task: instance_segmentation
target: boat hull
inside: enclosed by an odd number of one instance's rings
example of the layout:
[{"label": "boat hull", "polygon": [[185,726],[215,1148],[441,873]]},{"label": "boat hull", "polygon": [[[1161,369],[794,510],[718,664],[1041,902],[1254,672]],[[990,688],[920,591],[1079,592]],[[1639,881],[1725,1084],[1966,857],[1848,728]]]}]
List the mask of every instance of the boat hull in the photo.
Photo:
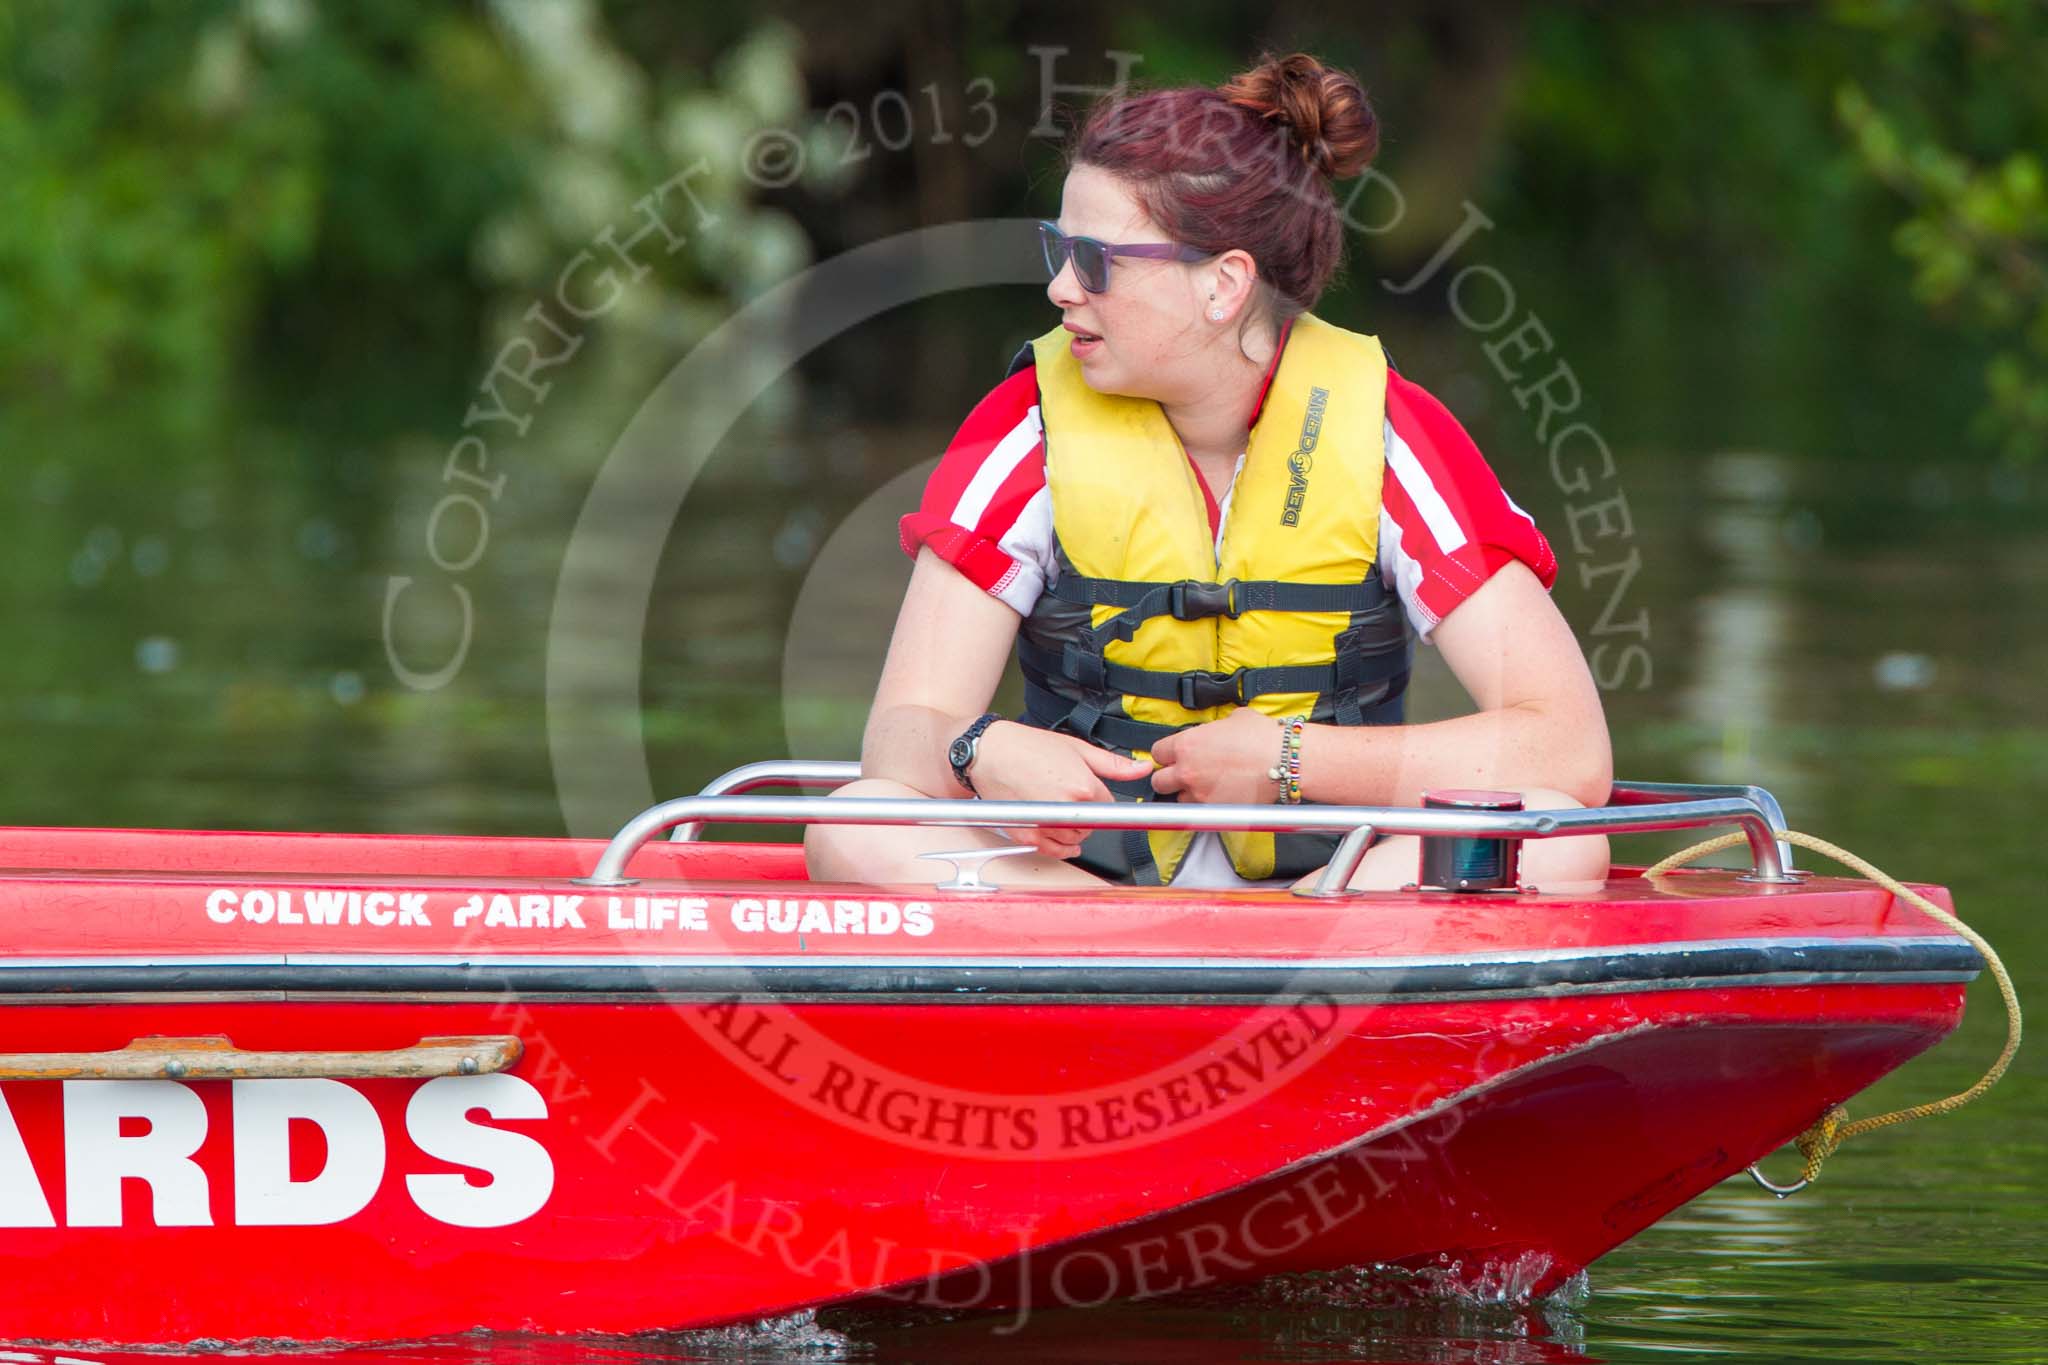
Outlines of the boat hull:
[{"label": "boat hull", "polygon": [[[952,1275],[916,1292],[922,1302],[1019,1311],[1151,1298],[1286,1273],[1377,1267],[1408,1274],[1388,1277],[1388,1290],[1517,1304],[1551,1292],[1612,1248],[1772,1150],[1818,1117],[1801,1082],[1858,1090],[1931,1041],[1918,1027],[1876,1028],[1854,1039],[1801,1027],[1709,1027],[1705,1033],[1656,1028],[1595,1045],[1478,1089],[1423,1117],[1238,1190],[1098,1235]],[[1712,1084],[1689,1080],[1711,1068]]]},{"label": "boat hull", "polygon": [[[573,841],[424,840],[27,831],[1,837],[0,881],[0,1337],[24,1340],[158,1344],[259,1339],[379,1341],[488,1329],[582,1334],[712,1325],[826,1304],[894,1300],[1005,1311],[1165,1294],[1289,1271],[1386,1264],[1424,1271],[1429,1283],[1541,1293],[1941,1038],[1958,1024],[1975,951],[1885,892],[1852,882],[1757,886],[1720,872],[1617,879],[1580,895],[1298,898],[1282,894],[947,895],[805,884],[797,851],[707,844],[647,849],[616,897],[575,885],[598,851]],[[359,1067],[446,1037],[506,1039],[509,1067],[460,1075]]]},{"label": "boat hull", "polygon": [[[637,1003],[152,1003],[16,1008],[6,1016],[11,1046],[119,1045],[145,1033],[225,1034],[244,1047],[397,1047],[425,1036],[515,1030],[529,1050],[512,1074],[431,1080],[1,1082],[0,1150],[11,1127],[40,1199],[16,1180],[1,1259],[9,1336],[47,1340],[388,1339],[468,1330],[619,1331],[709,1324],[875,1294],[955,1307],[1001,1308],[1148,1296],[1291,1270],[1387,1263],[1434,1266],[1464,1282],[1516,1272],[1538,1293],[1787,1137],[1954,1026],[1956,989],[1924,985],[1650,993],[1548,1003],[1338,1004],[1317,996],[1260,1006]],[[96,1087],[138,1094],[112,1132],[177,1129],[174,1145],[120,1155]],[[320,1179],[342,1166],[374,1173],[322,1197]],[[109,1165],[129,1172],[108,1203]]]}]

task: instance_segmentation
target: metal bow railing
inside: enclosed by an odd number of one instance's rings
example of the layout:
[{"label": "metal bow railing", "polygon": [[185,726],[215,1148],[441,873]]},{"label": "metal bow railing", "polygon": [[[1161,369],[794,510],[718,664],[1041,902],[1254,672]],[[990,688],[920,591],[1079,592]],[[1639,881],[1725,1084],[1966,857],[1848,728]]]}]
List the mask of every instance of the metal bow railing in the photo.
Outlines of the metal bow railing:
[{"label": "metal bow railing", "polygon": [[637,850],[667,829],[679,840],[694,839],[705,822],[1002,828],[1048,825],[1068,828],[1336,833],[1343,837],[1313,894],[1342,895],[1375,834],[1456,835],[1522,839],[1738,826],[1748,840],[1754,865],[1751,879],[1767,882],[1794,881],[1784,849],[1775,837],[1784,820],[1775,800],[1759,788],[1695,788],[1672,784],[1618,784],[1609,806],[1545,811],[1483,811],[1434,808],[1259,804],[1018,802],[874,797],[762,796],[747,794],[771,786],[838,787],[859,777],[858,765],[848,762],[790,761],[755,763],[724,774],[699,794],[659,803],[633,818],[612,838],[585,884],[598,887],[632,885],[624,870]]}]

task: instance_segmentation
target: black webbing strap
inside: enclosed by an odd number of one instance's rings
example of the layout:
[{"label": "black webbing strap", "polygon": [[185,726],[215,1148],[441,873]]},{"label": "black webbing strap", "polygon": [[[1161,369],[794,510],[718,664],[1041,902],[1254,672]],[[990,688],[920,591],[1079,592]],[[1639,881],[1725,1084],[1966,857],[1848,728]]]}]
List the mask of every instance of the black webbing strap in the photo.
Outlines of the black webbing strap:
[{"label": "black webbing strap", "polygon": [[1088,689],[1171,701],[1193,711],[1223,705],[1243,705],[1255,697],[1280,693],[1325,693],[1334,686],[1338,671],[1332,663],[1237,669],[1233,672],[1149,670],[1110,662],[1071,643],[1059,655],[1020,638],[1016,644],[1020,665],[1047,677],[1061,677]]},{"label": "black webbing strap", "polygon": [[1375,573],[1355,584],[1312,584],[1263,580],[1237,581],[1239,612],[1269,610],[1304,612],[1357,612],[1376,608],[1385,600],[1386,590],[1382,579]]},{"label": "black webbing strap", "polygon": [[[1388,688],[1380,701],[1360,708],[1358,722],[1337,721],[1341,724],[1355,723],[1367,725],[1398,725],[1403,723],[1405,708],[1405,691],[1410,676],[1405,668],[1391,679]],[[1355,702],[1356,693],[1350,694]]]},{"label": "black webbing strap", "polygon": [[[1356,650],[1346,651],[1342,649],[1345,637],[1341,634],[1336,642],[1338,649],[1334,668],[1335,676],[1331,690],[1332,718],[1340,725],[1354,726],[1363,723],[1359,691],[1362,672],[1360,659]],[[1402,653],[1405,662],[1405,648]]]},{"label": "black webbing strap", "polygon": [[1252,610],[1319,611],[1355,611],[1373,608],[1385,597],[1384,583],[1375,575],[1354,584],[1314,584],[1272,580],[1228,580],[1219,584],[1190,579],[1173,582],[1154,582],[1087,577],[1079,574],[1062,574],[1046,591],[1057,599],[1079,605],[1136,606],[1156,594],[1171,594],[1177,588],[1188,601],[1201,603],[1203,609],[1182,616],[1180,620],[1212,615],[1236,616]]},{"label": "black webbing strap", "polygon": [[[1355,695],[1360,688],[1406,675],[1409,665],[1405,650],[1393,650],[1376,657],[1341,656],[1335,663],[1241,668],[1233,672],[1149,670],[1110,662],[1077,644],[1067,644],[1058,655],[1020,637],[1016,646],[1021,667],[1044,678],[1062,678],[1086,689],[1172,701],[1192,711],[1222,705],[1243,705],[1262,695],[1307,693],[1332,696],[1335,702]],[[1340,723],[1360,723],[1340,717]]]},{"label": "black webbing strap", "polygon": [[1158,741],[1187,727],[1146,722],[1105,714],[1097,707],[1079,705],[1036,682],[1027,675],[1024,686],[1026,722],[1043,728],[1071,734],[1097,744],[1132,752],[1149,751]]},{"label": "black webbing strap", "polygon": [[1353,584],[1312,584],[1265,580],[1146,582],[1064,574],[1046,591],[1057,600],[1084,606],[1108,605],[1125,609],[1094,630],[1099,641],[1106,643],[1109,638],[1131,639],[1143,621],[1169,615],[1184,622],[1223,615],[1234,619],[1249,611],[1328,612],[1355,613],[1376,608],[1385,600],[1385,587],[1377,573]]},{"label": "black webbing strap", "polygon": [[1357,690],[1353,689],[1337,691],[1333,694],[1332,718],[1338,725],[1355,726],[1367,723]]},{"label": "black webbing strap", "polygon": [[1329,694],[1333,707],[1333,719],[1340,725],[1370,724],[1361,702],[1361,693],[1373,690],[1376,684],[1386,682],[1392,685],[1380,690],[1381,695],[1396,695],[1404,689],[1411,664],[1411,645],[1405,630],[1398,638],[1383,643],[1372,653],[1355,647],[1356,631],[1338,636],[1336,641],[1335,680]]},{"label": "black webbing strap", "polygon": [[1133,869],[1133,885],[1155,886],[1164,884],[1158,865],[1152,856],[1147,831],[1137,829],[1123,830],[1124,852]]}]

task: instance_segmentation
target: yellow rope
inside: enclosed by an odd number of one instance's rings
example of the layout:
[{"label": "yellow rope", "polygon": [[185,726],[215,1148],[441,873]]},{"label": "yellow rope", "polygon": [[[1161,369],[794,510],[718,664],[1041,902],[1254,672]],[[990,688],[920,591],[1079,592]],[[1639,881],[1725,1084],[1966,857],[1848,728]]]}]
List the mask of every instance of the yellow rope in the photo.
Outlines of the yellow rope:
[{"label": "yellow rope", "polygon": [[[1872,1117],[1849,1121],[1846,1108],[1836,1105],[1794,1140],[1805,1160],[1803,1180],[1813,1182],[1826,1159],[1850,1137],[1888,1126],[1957,1109],[1986,1093],[2005,1072],[2021,1044],[2022,1012],[2009,973],[1990,943],[1960,919],[1860,857],[1828,841],[1795,831],[1776,831],[1779,839],[1817,852],[1863,875],[1968,940],[1982,955],[1997,984],[2007,1012],[2008,1034],[2003,1050],[1985,1074],[1971,1087],[1954,1095]],[[1747,842],[1746,834],[1736,833],[1708,840],[1671,855],[1644,871],[1645,878],[1657,876],[1709,854]]]}]

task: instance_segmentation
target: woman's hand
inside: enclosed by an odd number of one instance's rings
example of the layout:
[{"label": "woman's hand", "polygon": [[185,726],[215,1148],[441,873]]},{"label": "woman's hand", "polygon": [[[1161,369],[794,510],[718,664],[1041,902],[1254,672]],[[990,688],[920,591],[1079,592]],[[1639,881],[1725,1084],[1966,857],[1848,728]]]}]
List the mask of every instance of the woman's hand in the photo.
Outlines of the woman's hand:
[{"label": "woman's hand", "polygon": [[1202,803],[1266,803],[1275,800],[1281,787],[1267,775],[1280,759],[1282,731],[1281,722],[1250,707],[1240,707],[1221,720],[1206,722],[1163,739],[1150,752],[1158,768],[1152,779],[1155,790],[1163,794],[1180,793],[1183,798]]},{"label": "woman's hand", "polygon": [[[987,800],[1093,802],[1114,800],[1103,779],[1137,780],[1152,773],[1152,764],[1105,750],[1076,737],[1004,720],[992,724],[981,738],[970,774],[977,793]],[[1042,826],[1005,830],[1010,837],[1054,858],[1067,859],[1076,856],[1090,830]]]}]

